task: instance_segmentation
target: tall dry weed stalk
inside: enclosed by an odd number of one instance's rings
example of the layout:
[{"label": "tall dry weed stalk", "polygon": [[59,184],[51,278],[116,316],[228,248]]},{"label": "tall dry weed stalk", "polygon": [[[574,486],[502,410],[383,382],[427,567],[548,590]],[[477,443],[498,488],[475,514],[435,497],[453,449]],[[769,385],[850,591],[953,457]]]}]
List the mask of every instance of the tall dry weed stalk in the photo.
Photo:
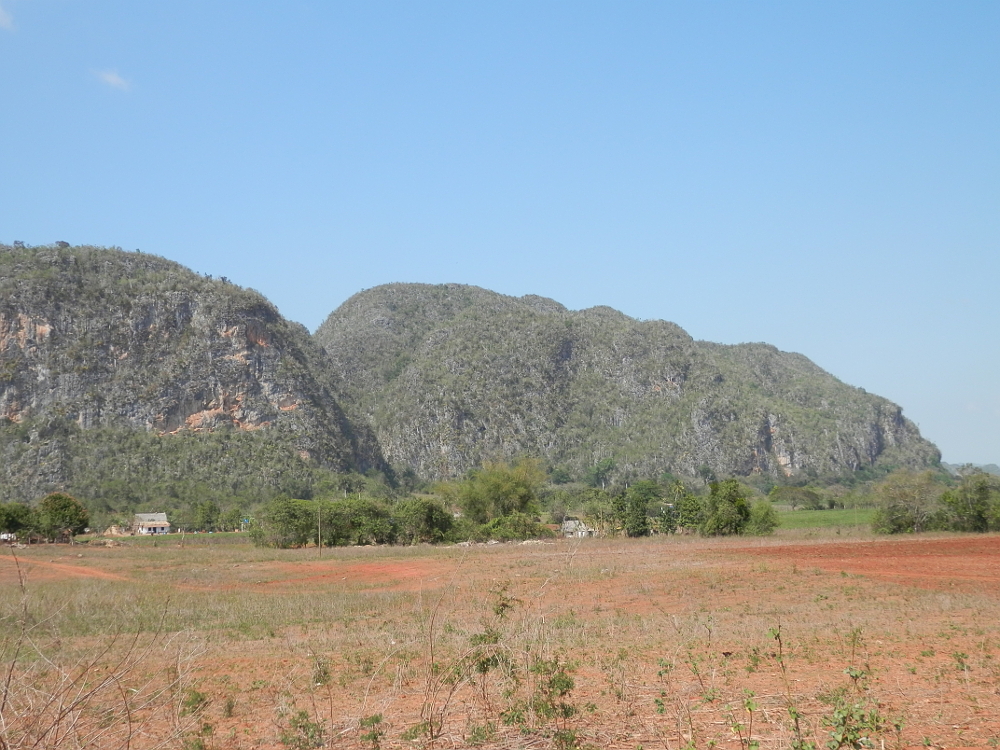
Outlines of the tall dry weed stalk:
[{"label": "tall dry weed stalk", "polygon": [[[47,643],[43,627],[52,616],[33,613],[22,565],[12,550],[20,594],[19,608],[8,634],[0,640],[0,661],[3,677],[0,699],[0,750],[88,748],[158,748],[174,741],[187,730],[191,720],[180,720],[174,701],[187,670],[175,669],[167,678],[155,662],[174,645],[179,645],[163,635],[162,622],[151,636],[143,638],[141,628],[129,635],[119,628],[79,654],[58,639]],[[178,656],[177,663],[187,662],[187,658]]]}]

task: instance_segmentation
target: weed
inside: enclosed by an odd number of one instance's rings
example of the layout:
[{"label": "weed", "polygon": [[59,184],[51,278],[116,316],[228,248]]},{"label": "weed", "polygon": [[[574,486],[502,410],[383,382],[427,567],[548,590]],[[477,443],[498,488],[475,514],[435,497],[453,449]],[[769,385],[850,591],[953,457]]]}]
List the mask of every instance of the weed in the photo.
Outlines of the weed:
[{"label": "weed", "polygon": [[575,669],[573,665],[563,661],[560,655],[548,660],[540,659],[531,667],[531,672],[539,677],[531,704],[534,713],[539,717],[555,721],[558,729],[568,730],[567,721],[577,713],[576,707],[567,700],[570,693],[575,688],[575,680],[568,674]]},{"label": "weed", "polygon": [[495,616],[502,619],[521,601],[509,594],[510,582],[504,582],[495,586],[490,592],[494,598],[492,609]]},{"label": "weed", "polygon": [[476,746],[485,744],[495,742],[496,738],[496,726],[492,723],[488,723],[484,725],[478,725],[471,727],[465,738],[465,740],[468,745]]},{"label": "weed", "polygon": [[94,646],[79,651],[64,644],[58,636],[50,640],[41,625],[52,623],[71,602],[62,601],[47,610],[48,601],[29,593],[17,554],[10,550],[18,582],[17,588],[7,587],[0,594],[17,594],[16,604],[4,602],[0,616],[0,748],[56,747],[67,743],[79,747],[129,747],[137,735],[150,731],[150,726],[157,721],[173,727],[164,743],[183,745],[189,728],[179,717],[174,700],[186,659],[182,652],[182,636],[175,637],[177,649],[169,671],[150,666],[170,652],[171,642],[161,637],[164,612],[153,625],[152,638],[142,638],[142,627],[136,627],[132,635],[125,637],[121,623],[113,624]]},{"label": "weed", "polygon": [[867,707],[861,702],[836,707],[831,716],[824,718],[824,726],[831,729],[826,745],[829,750],[840,750],[840,748],[849,748],[856,750],[875,747],[874,737],[880,733],[885,726],[886,720],[876,707]]},{"label": "weed", "polygon": [[752,691],[746,690],[744,692],[743,707],[747,714],[747,723],[743,724],[736,716],[732,709],[729,709],[730,713],[729,722],[731,730],[738,736],[741,747],[747,750],[758,750],[760,744],[758,740],[753,739],[753,733],[754,713],[759,710],[759,706]]},{"label": "weed", "polygon": [[664,680],[668,680],[675,667],[674,662],[663,658],[659,658],[657,664],[659,668],[657,672],[657,677]]},{"label": "weed", "polygon": [[321,657],[316,657],[313,662],[312,681],[315,686],[326,686],[331,680],[331,675],[329,663],[327,660]]},{"label": "weed", "polygon": [[500,717],[503,723],[508,726],[513,726],[518,725],[522,726],[526,725],[527,721],[526,706],[522,703],[516,703],[502,711]]},{"label": "weed", "polygon": [[971,669],[967,662],[969,658],[968,654],[961,652],[954,652],[952,656],[956,663],[956,669],[963,672],[969,672]]},{"label": "weed", "polygon": [[359,721],[359,728],[369,730],[359,736],[362,742],[366,742],[371,744],[372,750],[380,750],[382,740],[386,734],[386,730],[383,725],[383,717],[381,713],[377,713],[370,716],[363,718]]},{"label": "weed", "polygon": [[282,744],[294,750],[309,750],[323,746],[324,742],[325,729],[322,721],[313,721],[307,711],[301,709],[290,719],[288,729],[281,733],[280,740]]},{"label": "weed", "polygon": [[579,747],[579,738],[575,731],[568,729],[560,729],[555,732],[553,736],[553,745],[556,750],[572,750]]},{"label": "weed", "polygon": [[[609,685],[612,693],[618,702],[625,702],[628,692],[628,684],[627,679],[628,671],[632,658],[628,650],[624,648],[620,648],[615,656],[602,664]],[[665,668],[661,667],[660,673],[663,673]]]},{"label": "weed", "polygon": [[181,705],[181,715],[185,715],[194,714],[202,710],[208,704],[208,697],[203,693],[194,688],[188,688],[185,692]]},{"label": "weed", "polygon": [[429,735],[430,729],[427,722],[419,722],[406,730],[401,734],[401,738],[405,741],[414,741],[419,739],[422,737]]}]

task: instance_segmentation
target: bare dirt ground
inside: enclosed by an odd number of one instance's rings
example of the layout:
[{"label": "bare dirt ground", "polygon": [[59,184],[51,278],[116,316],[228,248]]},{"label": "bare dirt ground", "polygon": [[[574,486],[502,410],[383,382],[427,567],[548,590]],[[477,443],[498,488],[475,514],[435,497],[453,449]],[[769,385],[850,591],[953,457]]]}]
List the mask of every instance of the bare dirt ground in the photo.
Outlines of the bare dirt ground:
[{"label": "bare dirt ground", "polygon": [[994,591],[1000,582],[1000,539],[994,536],[953,538],[889,540],[878,539],[863,543],[836,544],[786,545],[768,552],[753,549],[752,554],[764,554],[773,559],[786,559],[798,565],[810,565],[829,571],[845,571],[876,579],[926,588],[943,589],[959,588],[972,591],[992,587]]},{"label": "bare dirt ground", "polygon": [[[562,540],[547,544],[405,549],[372,549],[278,551],[231,549],[44,547],[17,551],[29,600],[46,624],[32,634],[40,647],[61,655],[96,646],[111,628],[140,627],[156,639],[137,674],[148,683],[171,682],[171,702],[153,713],[129,746],[190,748],[421,747],[599,748],[790,747],[798,740],[824,747],[838,724],[870,738],[875,746],[996,747],[1000,734],[1000,536],[913,536],[903,539],[742,539]],[[7,554],[0,555],[0,585],[7,638],[17,614],[17,570]]]}]

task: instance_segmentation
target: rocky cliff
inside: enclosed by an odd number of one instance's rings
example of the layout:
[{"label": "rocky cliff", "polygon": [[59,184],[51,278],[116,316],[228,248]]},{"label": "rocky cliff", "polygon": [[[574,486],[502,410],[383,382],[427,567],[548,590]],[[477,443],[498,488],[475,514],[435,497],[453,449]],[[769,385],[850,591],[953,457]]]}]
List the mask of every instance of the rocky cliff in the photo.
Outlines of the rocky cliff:
[{"label": "rocky cliff", "polygon": [[355,421],[371,426],[387,459],[435,477],[456,476],[485,460],[535,454],[579,476],[601,459],[613,458],[621,476],[654,476],[665,470],[692,476],[705,465],[719,474],[793,476],[802,474],[835,475],[879,465],[925,466],[938,462],[939,453],[893,403],[841,382],[800,355],[781,352],[765,343],[728,346],[695,341],[677,325],[662,321],[637,321],[607,307],[572,312],[553,300],[532,296],[512,298],[472,286],[391,284],[357,294],[332,313],[315,334],[344,383],[344,406]]},{"label": "rocky cliff", "polygon": [[288,321],[259,293],[197,274],[161,257],[90,247],[0,247],[0,501],[33,499],[57,488],[74,491],[108,513],[172,496],[182,503],[212,496],[231,506],[282,492],[305,497],[337,471],[394,465],[413,468],[426,477],[454,477],[487,460],[537,455],[579,477],[603,458],[614,458],[619,478],[659,475],[664,470],[691,476],[707,465],[718,474],[833,475],[879,466],[935,464],[940,456],[893,403],[842,383],[800,355],[784,353],[763,343],[726,346],[695,341],[678,326],[662,321],[637,321],[607,307],[573,311],[542,297],[512,298],[471,286],[394,284],[362,292],[338,307],[312,338],[302,326]]},{"label": "rocky cliff", "polygon": [[[155,256],[89,247],[0,248],[0,443],[6,499],[28,499],[55,488],[74,487],[90,473],[131,474],[123,468],[133,459],[113,450],[100,467],[90,466],[98,434],[107,446],[122,444],[131,433],[161,437],[213,435],[182,441],[196,452],[211,444],[211,456],[224,441],[232,447],[230,462],[242,455],[247,462],[242,471],[251,474],[259,469],[250,463],[252,453],[264,450],[282,457],[280,474],[315,465],[341,471],[371,461],[334,398],[323,355],[302,326],[286,321],[262,295],[219,279],[204,278],[177,264]],[[281,476],[261,477],[260,482],[280,485]],[[228,475],[239,474],[240,466],[229,466]],[[212,467],[200,467],[209,476]]]}]

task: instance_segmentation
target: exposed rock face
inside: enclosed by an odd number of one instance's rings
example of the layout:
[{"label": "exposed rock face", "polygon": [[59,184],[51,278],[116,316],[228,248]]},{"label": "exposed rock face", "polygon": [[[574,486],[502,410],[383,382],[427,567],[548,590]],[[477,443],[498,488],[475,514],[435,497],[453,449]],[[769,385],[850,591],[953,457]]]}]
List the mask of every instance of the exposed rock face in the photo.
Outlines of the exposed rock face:
[{"label": "exposed rock face", "polygon": [[[71,481],[72,438],[99,428],[142,431],[166,435],[187,432],[261,432],[262,440],[278,441],[305,460],[339,470],[362,463],[351,428],[332,395],[322,355],[302,326],[286,321],[259,293],[203,277],[160,257],[94,248],[0,248],[0,417],[6,421],[6,478],[30,496]],[[8,445],[17,425],[23,426],[14,446]]]},{"label": "exposed rock face", "polygon": [[185,498],[200,498],[205,491],[252,500],[276,492],[302,493],[322,478],[318,471],[384,466],[383,457],[430,477],[454,477],[486,460],[536,454],[579,475],[603,458],[613,457],[622,476],[653,476],[666,469],[691,476],[705,465],[722,474],[835,474],[881,464],[920,466],[936,463],[940,455],[902,415],[899,406],[841,383],[800,355],[783,353],[765,344],[726,346],[694,341],[677,325],[661,321],[637,321],[605,306],[577,312],[542,297],[512,298],[469,286],[392,284],[355,295],[330,316],[313,338],[302,326],[286,321],[259,293],[202,276],[159,257],[88,247],[0,248],[0,500],[31,500],[55,489],[76,490],[109,508],[131,507],[186,483]]},{"label": "exposed rock face", "polygon": [[790,476],[804,472],[836,474],[884,463],[923,466],[939,461],[939,453],[893,403],[842,383],[801,355],[784,353],[764,343],[727,346],[695,341],[672,322],[635,320],[607,307],[571,312],[555,301],[533,296],[516,299],[470,286],[391,284],[357,294],[330,315],[315,335],[344,381],[344,404],[353,419],[372,426],[388,461],[413,467],[426,476],[456,476],[486,459],[511,458],[521,454],[540,455],[579,474],[603,458],[612,456],[622,473],[649,477],[665,470],[691,475],[704,465],[721,474]]}]

